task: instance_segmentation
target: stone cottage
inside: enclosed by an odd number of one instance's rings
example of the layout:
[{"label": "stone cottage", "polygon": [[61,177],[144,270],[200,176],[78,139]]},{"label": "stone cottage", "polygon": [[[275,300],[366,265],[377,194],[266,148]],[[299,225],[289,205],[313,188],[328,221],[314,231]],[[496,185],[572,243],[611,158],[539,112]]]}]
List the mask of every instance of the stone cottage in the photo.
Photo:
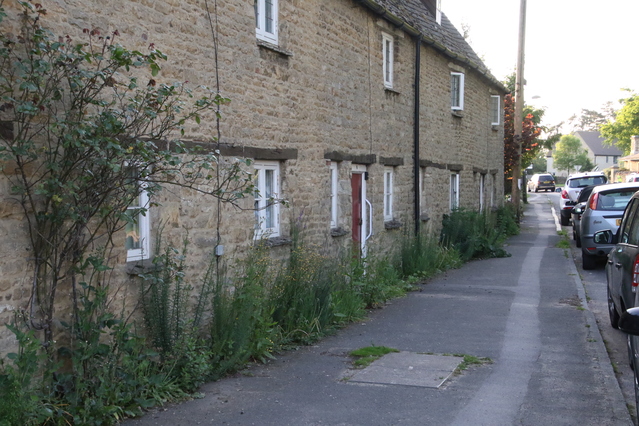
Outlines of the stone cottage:
[{"label": "stone cottage", "polygon": [[[136,239],[147,246],[126,246],[123,232],[115,275],[125,284],[136,267],[149,258],[159,223],[166,223],[167,238],[178,242],[187,230],[191,238],[192,269],[200,270],[213,252],[230,259],[261,237],[269,240],[274,256],[285,256],[293,220],[303,221],[306,238],[333,254],[354,244],[364,255],[370,247],[382,247],[403,232],[419,229],[438,232],[443,215],[456,208],[487,209],[503,203],[503,123],[502,102],[506,89],[493,76],[442,12],[440,0],[121,0],[116,5],[94,0],[53,0],[42,2],[47,10],[46,23],[54,33],[80,38],[83,28],[100,29],[104,34],[118,30],[120,44],[143,51],[151,42],[169,56],[157,80],[177,80],[216,87],[232,101],[221,108],[220,139],[215,146],[224,158],[250,158],[259,192],[254,199],[241,200],[243,209],[220,205],[189,192],[162,194],[136,229]],[[21,211],[4,207],[0,227],[5,242],[0,249],[0,322],[10,321],[13,310],[24,307],[29,297],[31,276]],[[187,129],[183,139],[196,142],[208,141],[217,134],[214,122],[203,121],[201,126]],[[7,330],[1,330],[0,351],[7,348]],[[10,194],[1,194],[5,206]],[[6,4],[10,17],[14,6]]]}]

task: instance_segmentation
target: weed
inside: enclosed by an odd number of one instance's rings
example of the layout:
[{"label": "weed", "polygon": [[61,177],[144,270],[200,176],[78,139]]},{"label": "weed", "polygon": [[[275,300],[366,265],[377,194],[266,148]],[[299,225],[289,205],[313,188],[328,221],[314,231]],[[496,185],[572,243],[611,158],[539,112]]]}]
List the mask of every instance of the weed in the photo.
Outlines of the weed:
[{"label": "weed", "polygon": [[400,350],[383,346],[377,346],[373,345],[367,347],[361,348],[350,352],[350,356],[356,357],[357,358],[353,363],[354,366],[358,368],[364,368],[366,367],[376,360],[389,353],[396,353]]}]

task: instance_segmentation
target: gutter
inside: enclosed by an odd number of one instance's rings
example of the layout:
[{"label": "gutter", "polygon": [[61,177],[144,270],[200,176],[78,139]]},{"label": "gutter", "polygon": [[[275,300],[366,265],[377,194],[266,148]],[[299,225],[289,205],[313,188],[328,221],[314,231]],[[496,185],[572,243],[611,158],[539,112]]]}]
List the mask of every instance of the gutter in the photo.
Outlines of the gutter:
[{"label": "gutter", "polygon": [[414,231],[417,238],[420,234],[420,223],[421,209],[420,204],[421,200],[420,185],[420,100],[420,88],[421,56],[421,48],[422,34],[416,35],[415,46],[415,54],[414,99],[414,144],[413,151],[414,162],[413,166],[414,178],[413,186],[414,194]]}]

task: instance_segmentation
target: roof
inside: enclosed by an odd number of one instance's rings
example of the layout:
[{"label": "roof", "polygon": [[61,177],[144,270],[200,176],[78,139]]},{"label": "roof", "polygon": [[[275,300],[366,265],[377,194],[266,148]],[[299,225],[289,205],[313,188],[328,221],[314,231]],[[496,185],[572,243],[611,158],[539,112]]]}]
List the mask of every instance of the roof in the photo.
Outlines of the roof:
[{"label": "roof", "polygon": [[595,155],[607,155],[614,156],[612,155],[620,156],[624,153],[614,145],[604,145],[603,143],[605,139],[601,137],[600,133],[597,131],[577,131],[573,133],[582,140]]},{"label": "roof", "polygon": [[505,93],[507,90],[501,82],[497,80],[463,37],[446,16],[442,13],[441,25],[437,24],[435,18],[429,11],[421,0],[355,0],[372,10],[380,16],[413,36],[422,36],[422,43],[430,46],[447,56],[468,66],[487,78],[491,83]]},{"label": "roof", "polygon": [[639,154],[631,154],[631,155],[619,158],[620,161],[639,161]]}]

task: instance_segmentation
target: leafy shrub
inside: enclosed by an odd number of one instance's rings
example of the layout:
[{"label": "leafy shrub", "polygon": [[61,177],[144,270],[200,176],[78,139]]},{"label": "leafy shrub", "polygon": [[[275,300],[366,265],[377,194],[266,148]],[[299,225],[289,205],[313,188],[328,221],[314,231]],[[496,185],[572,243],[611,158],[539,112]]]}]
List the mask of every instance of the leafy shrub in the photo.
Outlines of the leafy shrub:
[{"label": "leafy shrub", "polygon": [[440,240],[442,246],[455,249],[460,255],[463,262],[473,259],[499,257],[506,257],[510,255],[503,249],[503,243],[505,239],[512,230],[508,213],[477,212],[459,209],[444,217]]}]

